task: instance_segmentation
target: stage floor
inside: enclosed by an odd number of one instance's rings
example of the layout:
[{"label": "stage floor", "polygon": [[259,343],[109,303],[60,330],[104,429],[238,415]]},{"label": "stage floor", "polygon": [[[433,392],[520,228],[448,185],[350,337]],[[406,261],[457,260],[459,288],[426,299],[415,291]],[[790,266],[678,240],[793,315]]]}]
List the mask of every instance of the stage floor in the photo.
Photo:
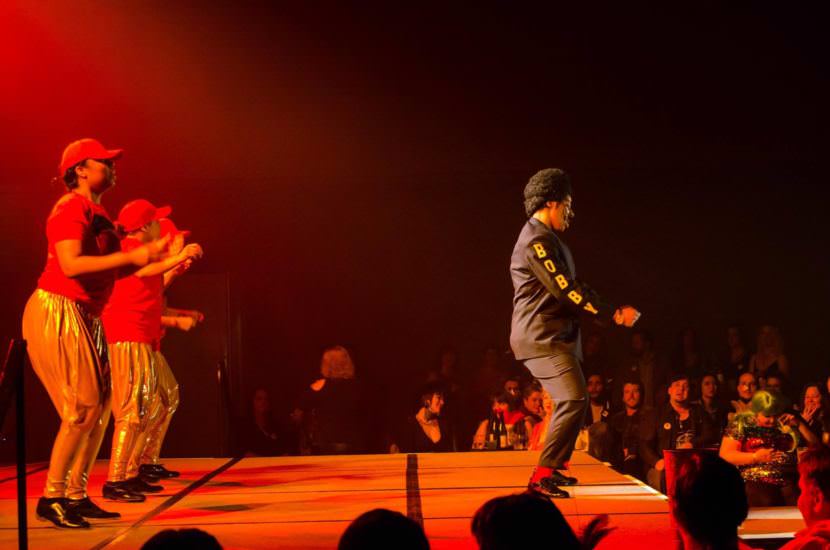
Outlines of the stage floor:
[{"label": "stage floor", "polygon": [[[44,483],[45,465],[29,464],[28,495],[30,549],[138,549],[144,541],[161,529],[197,527],[212,533],[226,549],[259,548],[333,548],[348,523],[364,511],[382,507],[421,517],[433,549],[477,548],[470,534],[470,519],[481,504],[493,497],[522,491],[538,452],[481,452],[444,454],[332,456],[228,459],[168,459],[164,464],[182,472],[182,477],[164,482],[166,490],[141,504],[121,504],[104,501],[99,494],[106,475],[106,462],[98,461],[90,482],[91,496],[103,507],[123,513],[119,521],[95,521],[92,530],[58,530],[36,519],[33,510]],[[665,497],[634,479],[618,473],[584,453],[577,452],[571,464],[571,474],[580,478],[580,485],[568,489],[573,498],[554,501],[577,532],[597,513],[609,514],[615,530],[599,548],[653,547],[670,549],[673,536]],[[754,511],[742,530],[744,538],[788,538],[803,525],[796,509]],[[0,549],[17,547],[14,469],[0,467]]]}]

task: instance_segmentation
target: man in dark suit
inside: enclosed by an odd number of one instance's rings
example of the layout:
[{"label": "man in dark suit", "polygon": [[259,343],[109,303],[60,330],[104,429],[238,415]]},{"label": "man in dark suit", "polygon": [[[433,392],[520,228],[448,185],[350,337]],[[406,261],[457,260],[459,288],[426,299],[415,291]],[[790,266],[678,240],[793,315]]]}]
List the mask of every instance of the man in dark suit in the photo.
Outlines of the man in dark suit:
[{"label": "man in dark suit", "polygon": [[559,486],[576,484],[577,480],[562,473],[567,466],[586,412],[586,385],[580,366],[582,359],[579,320],[583,315],[631,327],[641,315],[634,307],[614,308],[603,301],[596,292],[576,277],[574,262],[569,249],[555,233],[567,230],[574,216],[571,180],[561,169],[545,169],[534,175],[524,189],[525,210],[529,220],[522,229],[513,251],[510,268],[514,291],[514,305],[511,328],[511,346],[517,359],[522,361],[548,392],[556,404],[538,465],[531,476],[529,488],[551,497],[566,498],[570,495]]}]

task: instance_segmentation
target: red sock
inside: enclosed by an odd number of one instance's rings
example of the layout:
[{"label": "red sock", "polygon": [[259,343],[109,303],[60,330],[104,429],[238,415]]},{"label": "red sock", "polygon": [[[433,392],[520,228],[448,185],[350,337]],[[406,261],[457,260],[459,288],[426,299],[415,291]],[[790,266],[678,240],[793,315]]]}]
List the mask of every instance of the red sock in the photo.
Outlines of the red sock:
[{"label": "red sock", "polygon": [[533,472],[530,480],[530,484],[536,483],[542,479],[548,477],[552,474],[553,470],[552,468],[540,466],[536,466]]}]

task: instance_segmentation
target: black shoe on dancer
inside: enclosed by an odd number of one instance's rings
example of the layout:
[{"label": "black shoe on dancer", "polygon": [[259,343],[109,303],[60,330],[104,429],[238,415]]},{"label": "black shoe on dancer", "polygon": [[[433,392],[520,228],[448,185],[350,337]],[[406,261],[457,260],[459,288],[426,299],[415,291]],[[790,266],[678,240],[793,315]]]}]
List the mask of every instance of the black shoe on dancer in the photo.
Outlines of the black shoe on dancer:
[{"label": "black shoe on dancer", "polygon": [[564,475],[559,470],[553,470],[549,477],[556,485],[561,486],[572,486],[578,484],[577,478]]},{"label": "black shoe on dancer", "polygon": [[51,521],[56,527],[70,529],[78,529],[89,528],[90,524],[82,517],[67,506],[67,499],[63,498],[49,498],[41,497],[38,501],[36,512],[37,518],[43,521]]},{"label": "black shoe on dancer", "polygon": [[153,474],[143,473],[140,472],[137,477],[139,479],[143,481],[148,484],[156,484],[162,479],[158,476]]},{"label": "black shoe on dancer", "polygon": [[144,464],[140,466],[139,471],[142,476],[147,475],[155,476],[155,477],[163,479],[180,477],[180,472],[166,469],[167,468],[160,464]]},{"label": "black shoe on dancer", "polygon": [[570,498],[570,494],[554,483],[552,479],[548,477],[532,483],[528,485],[528,490],[533,492],[538,493],[550,498]]},{"label": "black shoe on dancer", "polygon": [[153,494],[163,492],[164,486],[147,483],[140,475],[139,477],[129,479],[124,482],[126,487],[131,491],[135,493],[146,493]]},{"label": "black shoe on dancer", "polygon": [[114,501],[136,503],[144,502],[146,499],[145,495],[134,491],[129,488],[126,481],[116,482],[111,482],[107,481],[103,486],[102,492],[103,498]]},{"label": "black shoe on dancer", "polygon": [[110,512],[101,508],[88,497],[81,499],[67,499],[67,508],[76,513],[84,518],[95,519],[117,519],[121,517],[121,514],[117,512]]}]

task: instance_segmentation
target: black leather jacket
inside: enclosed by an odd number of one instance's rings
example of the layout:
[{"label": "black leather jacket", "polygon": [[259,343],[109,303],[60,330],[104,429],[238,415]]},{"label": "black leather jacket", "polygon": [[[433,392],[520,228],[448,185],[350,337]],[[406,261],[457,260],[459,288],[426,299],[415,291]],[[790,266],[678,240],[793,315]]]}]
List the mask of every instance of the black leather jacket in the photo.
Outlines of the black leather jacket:
[{"label": "black leather jacket", "polygon": [[530,218],[520,233],[512,254],[510,269],[514,290],[513,310],[510,342],[516,358],[521,360],[566,353],[574,355],[581,360],[579,317],[584,314],[605,320],[612,318],[615,308],[603,302],[597,293],[575,277],[575,267],[570,251],[551,229],[535,218]]}]

